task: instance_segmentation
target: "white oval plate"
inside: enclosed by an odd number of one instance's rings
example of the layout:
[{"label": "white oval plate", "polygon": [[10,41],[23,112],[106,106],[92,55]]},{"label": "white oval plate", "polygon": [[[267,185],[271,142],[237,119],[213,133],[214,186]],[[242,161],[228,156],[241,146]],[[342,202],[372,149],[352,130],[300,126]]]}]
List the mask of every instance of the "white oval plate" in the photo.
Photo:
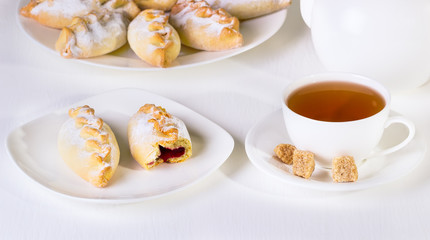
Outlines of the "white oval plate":
[{"label": "white oval plate", "polygon": [[[54,112],[24,124],[10,133],[7,140],[7,147],[10,154],[19,168],[32,179],[41,185],[57,193],[74,198],[108,202],[127,202],[138,201],[161,196],[183,189],[201,180],[219,168],[232,152],[234,145],[233,138],[223,129],[204,117],[180,104],[166,98],[139,89],[120,89],[92,97],[76,103],[69,107]],[[120,149],[120,162],[116,172],[106,188],[98,188],[93,186],[79,177],[61,160],[57,148],[57,135],[60,128],[68,117],[68,108],[88,104],[94,108],[97,115],[110,125],[116,136]],[[130,117],[145,103],[152,103],[164,107],[167,111],[183,120],[187,127],[192,140],[193,154],[191,158],[182,163],[174,164],[161,164],[149,171],[142,168],[131,156],[128,144],[127,133],[127,124]]]},{"label": "white oval plate", "polygon": [[[274,148],[281,143],[291,143],[283,121],[282,111],[278,110],[261,119],[248,133],[245,142],[245,146],[246,152],[251,162],[260,170],[284,182],[301,186],[302,187],[331,191],[347,191],[363,189],[372,187],[393,181],[411,172],[423,160],[427,147],[425,141],[418,133],[415,137],[405,148],[384,157],[369,159],[358,166],[359,180],[352,183],[333,183],[330,171],[323,168],[316,167],[310,179],[306,179],[296,176],[292,172],[292,167],[277,160],[274,156]],[[380,146],[390,146],[402,140],[406,130],[399,126],[394,125],[387,129],[380,143]]]},{"label": "white oval plate", "polygon": [[[109,54],[103,56],[85,59],[78,59],[77,61],[96,66],[128,70],[153,71],[191,67],[218,61],[241,53],[251,49],[259,45],[274,35],[282,27],[287,15],[287,10],[285,9],[275,13],[246,21],[241,21],[240,30],[244,39],[244,44],[242,47],[226,51],[215,52],[199,51],[188,47],[182,46],[179,57],[175,60],[169,68],[160,68],[152,66],[139,59],[130,48],[128,44],[117,50]],[[19,9],[23,6],[27,4],[29,0],[21,0],[18,9],[18,23],[22,30],[33,40],[42,46],[60,57],[59,53],[55,52],[55,43],[59,36],[60,30],[46,27],[31,19],[24,17],[19,14]],[[72,61],[76,59],[69,59]]]}]

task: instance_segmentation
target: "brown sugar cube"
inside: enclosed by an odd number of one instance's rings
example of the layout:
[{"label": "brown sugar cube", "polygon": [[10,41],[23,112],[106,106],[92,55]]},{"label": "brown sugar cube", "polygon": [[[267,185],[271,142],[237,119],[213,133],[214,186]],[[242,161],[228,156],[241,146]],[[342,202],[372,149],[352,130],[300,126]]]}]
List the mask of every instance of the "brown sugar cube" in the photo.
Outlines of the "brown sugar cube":
[{"label": "brown sugar cube", "polygon": [[280,144],[275,147],[274,151],[277,157],[283,162],[290,165],[293,163],[293,155],[296,148],[295,146],[288,144]]},{"label": "brown sugar cube", "polygon": [[336,157],[333,159],[332,166],[332,177],[334,182],[353,182],[357,181],[358,177],[358,171],[353,157],[351,156],[339,156],[341,157]]},{"label": "brown sugar cube", "polygon": [[296,149],[293,154],[293,174],[302,177],[306,179],[310,178],[315,168],[315,164],[314,155],[313,153],[308,151],[298,150]]}]

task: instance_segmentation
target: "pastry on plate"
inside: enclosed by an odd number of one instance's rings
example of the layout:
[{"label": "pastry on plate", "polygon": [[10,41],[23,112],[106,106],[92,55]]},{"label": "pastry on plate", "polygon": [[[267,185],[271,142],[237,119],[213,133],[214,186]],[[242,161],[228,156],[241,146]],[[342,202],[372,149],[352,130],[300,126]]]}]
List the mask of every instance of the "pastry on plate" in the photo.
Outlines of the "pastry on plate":
[{"label": "pastry on plate", "polygon": [[34,19],[38,22],[44,25],[55,28],[62,28],[70,24],[74,16],[82,16],[87,14],[97,8],[98,1],[92,0],[32,0],[20,10],[20,14],[26,17],[29,17]]},{"label": "pastry on plate", "polygon": [[237,48],[243,45],[243,39],[242,35],[239,31],[239,20],[235,17],[232,16],[222,9],[213,10],[205,0],[179,0],[172,9],[170,17],[170,22],[174,28],[178,31],[182,44],[196,49],[210,51],[220,51]]},{"label": "pastry on plate", "polygon": [[140,11],[136,4],[131,0],[30,0],[29,3],[20,9],[20,14],[26,17],[29,17],[46,26],[60,29],[71,24],[74,17],[81,17],[86,15],[93,11],[99,11],[104,9],[110,11],[114,11],[123,13],[130,19],[134,18]]},{"label": "pastry on plate", "polygon": [[86,58],[104,55],[117,49],[124,45],[127,41],[127,28],[129,21],[124,15],[120,13],[104,11],[105,12],[93,12],[81,17],[75,17],[72,22],[68,27],[63,28],[56,43],[56,49],[64,58]]},{"label": "pastry on plate", "polygon": [[283,9],[287,7],[291,4],[291,0],[206,0],[213,8],[223,8],[232,15],[236,17],[241,20],[257,17],[277,11]]},{"label": "pastry on plate", "polygon": [[134,0],[137,5],[142,9],[150,9],[167,11],[171,9],[176,2],[178,0]]},{"label": "pastry on plate", "polygon": [[174,28],[168,23],[168,16],[164,11],[148,9],[141,12],[130,24],[128,28],[128,41],[131,48],[139,58],[152,65],[160,67],[168,67],[172,61],[176,59],[180,52],[181,42],[178,34]]},{"label": "pastry on plate", "polygon": [[116,170],[119,162],[120,151],[114,134],[109,126],[100,118],[94,115],[94,110],[88,106],[86,105],[70,109],[69,114],[70,118],[63,124],[58,134],[58,149],[61,157],[68,166],[78,175],[85,180],[97,187],[104,187],[106,186]]},{"label": "pastry on plate", "polygon": [[150,104],[145,104],[130,118],[128,125],[128,136],[131,153],[133,157],[140,165],[146,169],[150,169],[163,162],[172,163],[182,162],[189,158],[192,154],[192,148],[190,136],[183,121],[176,117],[166,112],[164,108]]}]

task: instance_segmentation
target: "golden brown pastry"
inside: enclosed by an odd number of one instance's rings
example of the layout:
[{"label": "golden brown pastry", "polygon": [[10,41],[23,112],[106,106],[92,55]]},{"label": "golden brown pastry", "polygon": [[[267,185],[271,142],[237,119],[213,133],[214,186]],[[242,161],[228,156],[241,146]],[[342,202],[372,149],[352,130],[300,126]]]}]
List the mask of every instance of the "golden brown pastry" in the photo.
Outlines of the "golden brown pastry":
[{"label": "golden brown pastry", "polygon": [[63,28],[56,43],[56,49],[63,57],[70,58],[86,58],[98,56],[114,51],[124,45],[127,41],[127,33],[128,19],[122,14],[114,12],[109,12],[105,11],[104,13],[100,12],[93,12],[85,16],[74,18],[70,26]]},{"label": "golden brown pastry", "polygon": [[137,113],[132,116],[128,124],[128,135],[131,153],[133,157],[140,165],[146,169],[154,167],[163,162],[174,163],[182,162],[189,158],[192,154],[191,140],[185,124],[178,118],[167,113],[165,109],[159,106],[158,107],[153,104],[146,104],[141,107]]},{"label": "golden brown pastry", "polygon": [[219,51],[231,49],[239,47],[243,45],[243,39],[242,35],[239,31],[239,20],[235,17],[230,16],[227,12],[222,9],[213,10],[205,0],[178,0],[177,4],[171,10],[170,22],[177,31],[183,44],[197,49],[209,51]]},{"label": "golden brown pastry", "polygon": [[69,114],[70,118],[62,125],[58,135],[58,147],[60,155],[67,165],[78,175],[95,186],[100,187],[106,186],[113,175],[118,165],[120,153],[116,139],[110,127],[100,118],[94,115],[94,110],[86,105],[79,107],[70,109]]},{"label": "golden brown pastry", "polygon": [[138,6],[142,9],[151,9],[167,11],[171,9],[176,2],[178,0],[134,0]]},{"label": "golden brown pastry", "polygon": [[136,4],[131,0],[30,0],[30,2],[19,11],[21,15],[35,19],[38,22],[49,27],[58,28],[60,29],[71,24],[74,17],[82,17],[94,11],[101,11],[105,10],[119,12],[127,16],[130,20],[136,16],[140,11]]},{"label": "golden brown pastry", "polygon": [[277,11],[283,9],[287,7],[291,4],[291,0],[205,0],[214,8],[223,8],[232,15],[236,17],[241,20],[257,17]]},{"label": "golden brown pastry", "polygon": [[61,28],[66,26],[70,24],[74,16],[82,16],[87,14],[93,10],[98,8],[97,1],[91,0],[32,0],[20,10],[21,15],[35,19],[38,22],[44,25],[55,28]]},{"label": "golden brown pastry", "polygon": [[130,24],[128,28],[128,41],[131,48],[139,58],[152,65],[160,67],[168,67],[172,61],[176,59],[180,52],[181,44],[178,33],[176,31],[168,22],[168,16],[163,12],[165,11],[148,9],[141,12]]}]

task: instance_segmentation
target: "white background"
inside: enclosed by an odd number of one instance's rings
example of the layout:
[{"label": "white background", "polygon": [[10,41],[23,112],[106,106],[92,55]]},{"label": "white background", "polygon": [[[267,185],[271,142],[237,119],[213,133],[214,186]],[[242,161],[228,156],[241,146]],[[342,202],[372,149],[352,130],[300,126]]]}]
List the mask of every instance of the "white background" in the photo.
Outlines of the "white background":
[{"label": "white background", "polygon": [[[17,2],[10,0],[0,0],[0,207],[0,239],[426,239],[430,238],[430,161],[428,153],[417,169],[408,175],[392,183],[366,190],[338,193],[304,189],[283,183],[259,171],[249,162],[244,149],[244,141],[247,131],[261,118],[279,108],[281,86],[304,75],[326,71],[314,53],[309,30],[301,20],[298,0],[291,6],[285,23],[276,35],[258,47],[238,56],[212,64],[187,69],[158,72],[141,72],[104,69],[64,59],[41,48],[21,32],[16,22]],[[144,89],[172,99],[207,117],[225,129],[234,137],[235,147],[232,154],[219,170],[192,187],[165,197],[137,203],[115,205],[88,203],[59,196],[42,188],[27,177],[16,167],[6,150],[6,138],[10,131],[31,120],[91,96],[110,90],[125,87]],[[430,97],[430,85],[426,84],[420,88],[393,95],[392,109],[413,120],[419,132],[429,141]]]}]

